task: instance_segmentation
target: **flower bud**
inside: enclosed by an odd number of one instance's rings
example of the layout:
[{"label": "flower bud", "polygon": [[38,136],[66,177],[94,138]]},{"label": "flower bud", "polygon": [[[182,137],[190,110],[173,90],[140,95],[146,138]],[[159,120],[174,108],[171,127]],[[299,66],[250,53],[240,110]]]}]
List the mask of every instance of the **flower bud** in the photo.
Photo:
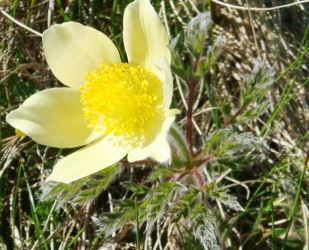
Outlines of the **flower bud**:
[{"label": "flower bud", "polygon": [[210,12],[205,12],[199,14],[192,19],[188,24],[186,32],[186,43],[190,49],[192,49],[193,54],[200,54],[204,48],[205,46],[205,42],[207,38],[209,35],[213,22],[211,18]]}]

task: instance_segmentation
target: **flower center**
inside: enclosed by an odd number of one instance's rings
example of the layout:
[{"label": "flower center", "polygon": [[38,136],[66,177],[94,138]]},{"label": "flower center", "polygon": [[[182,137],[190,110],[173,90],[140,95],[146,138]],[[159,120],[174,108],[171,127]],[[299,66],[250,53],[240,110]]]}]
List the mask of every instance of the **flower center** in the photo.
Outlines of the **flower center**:
[{"label": "flower center", "polygon": [[88,74],[85,79],[85,83],[81,87],[81,100],[84,110],[85,118],[90,127],[100,131],[105,135],[109,134],[115,136],[120,137],[125,143],[135,147],[142,147],[147,145],[153,140],[161,126],[164,119],[163,102],[163,88],[162,83],[157,76],[144,68],[135,65],[120,63],[122,64],[105,65],[101,65],[99,69]]}]

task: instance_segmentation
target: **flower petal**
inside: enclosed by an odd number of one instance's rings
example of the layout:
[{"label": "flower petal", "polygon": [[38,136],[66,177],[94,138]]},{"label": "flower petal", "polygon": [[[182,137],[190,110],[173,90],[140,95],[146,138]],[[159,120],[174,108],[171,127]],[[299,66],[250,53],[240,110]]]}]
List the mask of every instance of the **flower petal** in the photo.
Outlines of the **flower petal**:
[{"label": "flower petal", "polygon": [[167,116],[167,117],[162,126],[161,131],[154,141],[153,143],[152,143],[148,146],[144,148],[140,148],[136,149],[133,150],[128,153],[128,161],[131,162],[143,160],[149,157],[159,162],[167,162],[171,160],[171,150],[168,142],[167,139],[168,132],[171,126],[175,119],[175,112],[170,112],[171,114]]},{"label": "flower petal", "polygon": [[152,6],[149,0],[136,0],[127,6],[124,15],[124,26],[123,35],[126,52],[130,63],[139,64],[144,66],[158,75],[164,84],[165,100],[165,106],[168,107],[171,101],[173,86],[173,82],[170,69],[171,56],[168,47],[169,39],[164,27],[160,21],[159,17]]},{"label": "flower petal", "polygon": [[169,108],[171,104],[173,93],[173,79],[170,66],[167,62],[162,62],[160,66],[158,66],[152,65],[147,67],[151,70],[149,71],[151,71],[157,75],[163,84],[164,102],[164,107]]},{"label": "flower petal", "polygon": [[119,63],[121,62],[119,54],[117,49],[111,40],[101,32],[90,27],[74,22],[67,22],[59,25],[53,25],[43,33],[43,47],[47,62],[55,76],[65,85],[73,87],[78,87],[83,83],[85,75],[89,72],[95,70],[101,63],[108,64]]},{"label": "flower petal", "polygon": [[152,144],[145,148],[141,149],[135,149],[129,152],[128,157],[128,161],[131,162],[139,161],[143,160],[147,158],[151,158],[159,162],[169,162],[171,157],[171,150],[166,138],[161,137],[160,140],[157,140]]},{"label": "flower petal", "polygon": [[149,61],[159,61],[163,58],[170,60],[170,54],[167,46],[169,41],[167,34],[157,14],[151,4],[149,0],[136,0],[128,5],[124,12],[123,35],[124,42],[129,62],[137,64],[144,64]]},{"label": "flower petal", "polygon": [[81,146],[87,144],[97,137],[95,135],[88,127],[84,117],[80,100],[80,91],[70,88],[53,88],[38,92],[28,98],[18,109],[14,110],[7,115],[6,119],[9,124],[23,133],[31,137],[37,143],[54,147],[65,148]]},{"label": "flower petal", "polygon": [[52,174],[48,177],[47,181],[55,181],[59,182],[68,183],[87,176],[92,174],[117,162],[123,158],[126,154],[127,150],[118,146],[107,138],[103,138],[103,139],[95,142],[65,157],[57,162],[53,170]]}]

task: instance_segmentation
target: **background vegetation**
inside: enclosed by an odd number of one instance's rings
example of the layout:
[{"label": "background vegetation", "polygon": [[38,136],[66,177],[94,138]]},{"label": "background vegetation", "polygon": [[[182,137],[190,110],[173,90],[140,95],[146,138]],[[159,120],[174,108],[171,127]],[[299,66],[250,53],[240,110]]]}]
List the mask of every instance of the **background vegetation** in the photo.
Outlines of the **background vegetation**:
[{"label": "background vegetation", "polygon": [[[25,0],[1,0],[0,5],[0,109],[1,113],[0,196],[0,249],[165,249],[309,249],[309,226],[308,111],[309,13],[309,3],[271,11],[238,10],[202,0],[152,0],[153,4],[160,15],[170,34],[175,84],[173,106],[181,111],[169,137],[173,150],[173,161],[171,166],[161,166],[149,160],[131,165],[124,161],[85,179],[70,184],[44,183],[54,164],[62,155],[68,154],[71,150],[59,150],[38,145],[26,137],[19,137],[5,121],[5,115],[38,90],[62,85],[52,76],[42,55],[41,38],[16,25],[3,14],[8,13],[15,19],[40,32],[44,31],[50,24],[73,20],[92,26],[104,32],[113,39],[125,60],[122,38],[122,15],[129,0],[63,0],[47,1]],[[229,3],[242,6],[269,7],[277,5],[279,1],[254,1],[230,0]]]}]

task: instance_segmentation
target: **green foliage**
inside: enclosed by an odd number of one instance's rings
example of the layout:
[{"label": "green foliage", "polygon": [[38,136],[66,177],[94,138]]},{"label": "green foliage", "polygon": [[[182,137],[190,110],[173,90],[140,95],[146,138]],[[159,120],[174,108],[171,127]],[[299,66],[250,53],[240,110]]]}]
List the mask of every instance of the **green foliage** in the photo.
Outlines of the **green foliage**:
[{"label": "green foliage", "polygon": [[209,153],[215,158],[219,160],[229,159],[232,160],[238,159],[243,156],[250,157],[250,154],[255,154],[256,156],[260,156],[266,148],[265,142],[263,142],[263,139],[255,136],[251,133],[248,132],[244,133],[237,133],[237,131],[230,129],[221,129],[223,130],[218,130],[207,138],[205,149],[205,153]]},{"label": "green foliage", "polygon": [[[169,181],[160,183],[155,187],[148,189],[143,186],[135,184],[130,184],[129,188],[133,193],[125,200],[117,202],[114,212],[106,214],[97,222],[100,229],[106,236],[110,236],[125,225],[134,222],[135,232],[139,233],[138,225],[145,225],[144,234],[146,237],[155,232],[165,238],[168,233],[169,227],[176,227],[175,231],[178,235],[180,241],[183,241],[183,246],[186,247],[191,245],[205,247],[204,249],[219,249],[216,228],[215,218],[210,209],[205,203],[201,203],[202,192],[193,187],[188,188],[176,182]],[[164,226],[162,231],[158,231],[158,225]],[[168,220],[170,225],[165,225]],[[165,239],[166,242],[172,239]],[[158,242],[163,239],[157,239]],[[135,218],[138,214],[138,219]]]},{"label": "green foliage", "polygon": [[80,179],[69,184],[58,183],[54,182],[48,182],[43,185],[42,189],[42,193],[41,200],[57,200],[60,206],[67,202],[71,202],[74,204],[84,205],[95,200],[111,183],[119,172],[119,166],[115,165],[104,169],[90,176]]}]

